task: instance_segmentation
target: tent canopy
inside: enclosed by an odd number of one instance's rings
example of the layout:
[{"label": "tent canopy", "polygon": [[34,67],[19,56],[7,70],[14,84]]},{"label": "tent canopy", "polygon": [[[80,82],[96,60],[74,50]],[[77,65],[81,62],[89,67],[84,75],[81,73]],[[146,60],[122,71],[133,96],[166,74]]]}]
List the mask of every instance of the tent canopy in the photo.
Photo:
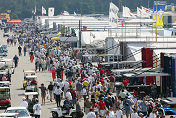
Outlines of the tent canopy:
[{"label": "tent canopy", "polygon": [[21,23],[21,20],[19,19],[14,19],[7,21],[7,23]]}]

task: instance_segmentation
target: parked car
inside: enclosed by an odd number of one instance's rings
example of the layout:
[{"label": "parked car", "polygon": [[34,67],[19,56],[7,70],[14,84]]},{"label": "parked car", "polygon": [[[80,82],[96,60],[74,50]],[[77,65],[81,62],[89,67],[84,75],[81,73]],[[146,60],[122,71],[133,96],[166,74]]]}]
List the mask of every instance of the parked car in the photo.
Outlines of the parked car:
[{"label": "parked car", "polygon": [[18,113],[17,117],[20,118],[31,118],[31,117],[28,111],[25,107],[11,107],[7,108],[8,109],[4,112],[7,113]]}]

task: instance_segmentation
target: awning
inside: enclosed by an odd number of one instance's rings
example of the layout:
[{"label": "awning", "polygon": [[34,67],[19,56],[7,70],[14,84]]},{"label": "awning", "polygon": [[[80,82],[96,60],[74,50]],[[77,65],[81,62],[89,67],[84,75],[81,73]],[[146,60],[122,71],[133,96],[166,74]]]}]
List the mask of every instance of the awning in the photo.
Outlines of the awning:
[{"label": "awning", "polygon": [[134,68],[130,68],[132,69],[113,69],[112,72],[117,73],[121,73],[134,72],[139,72],[152,71],[159,71],[159,72],[163,70],[163,68],[136,68],[138,69]]},{"label": "awning", "polygon": [[138,63],[143,62],[141,61],[119,61],[117,62],[107,62],[99,63],[102,65],[115,64],[125,64]]},{"label": "awning", "polygon": [[59,41],[61,39],[58,37],[52,37],[51,40]]},{"label": "awning", "polygon": [[124,76],[129,77],[141,77],[154,76],[169,76],[171,75],[167,73],[163,73],[151,72],[145,72],[141,73],[129,73],[123,74]]},{"label": "awning", "polygon": [[94,56],[115,56],[115,54],[85,54],[87,55],[83,55],[83,57]]},{"label": "awning", "polygon": [[19,19],[13,19],[11,20],[6,22],[9,23],[21,23],[21,20]]}]

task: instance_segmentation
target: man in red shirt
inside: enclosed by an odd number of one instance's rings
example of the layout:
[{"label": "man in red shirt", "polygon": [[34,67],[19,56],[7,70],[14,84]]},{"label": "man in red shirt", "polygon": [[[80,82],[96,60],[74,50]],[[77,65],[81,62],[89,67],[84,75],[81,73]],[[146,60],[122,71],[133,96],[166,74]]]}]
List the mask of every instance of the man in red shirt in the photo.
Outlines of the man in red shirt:
[{"label": "man in red shirt", "polygon": [[103,97],[102,97],[99,102],[98,106],[100,115],[100,117],[103,117],[105,114],[105,103],[103,99]]}]

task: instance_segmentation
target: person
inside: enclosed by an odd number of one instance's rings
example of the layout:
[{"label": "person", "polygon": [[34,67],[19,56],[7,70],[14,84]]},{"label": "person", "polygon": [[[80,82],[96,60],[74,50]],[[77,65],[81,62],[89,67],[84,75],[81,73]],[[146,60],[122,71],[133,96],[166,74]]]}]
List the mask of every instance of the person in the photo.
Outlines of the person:
[{"label": "person", "polygon": [[51,103],[52,102],[52,98],[54,87],[54,86],[51,81],[49,85],[48,86],[48,87],[50,98]]},{"label": "person", "polygon": [[116,112],[116,118],[123,118],[123,114],[121,109],[120,111],[120,107],[118,106],[115,108],[117,109]]},{"label": "person", "polygon": [[24,53],[24,56],[26,56],[26,52],[27,52],[26,46],[25,45],[23,49]]},{"label": "person", "polygon": [[101,97],[99,103],[98,102],[99,109],[100,117],[103,117],[105,114],[105,103],[103,99],[105,98]]},{"label": "person", "polygon": [[109,114],[109,118],[114,118],[115,116],[114,112],[112,107],[110,107]]},{"label": "person", "polygon": [[18,49],[19,55],[20,57],[22,55],[21,51],[22,49],[20,45],[19,45]]},{"label": "person", "polygon": [[80,99],[81,97],[82,85],[80,81],[79,80],[76,84],[76,87],[77,95]]},{"label": "person", "polygon": [[31,85],[37,85],[37,82],[35,78],[33,78],[31,82]]},{"label": "person", "polygon": [[21,108],[22,107],[28,108],[28,101],[27,103],[25,96],[24,98],[23,96],[22,101],[20,104]]},{"label": "person", "polygon": [[152,109],[154,110],[150,113],[149,118],[156,118],[157,114],[156,113],[156,109]]},{"label": "person", "polygon": [[2,78],[2,81],[7,81],[8,80],[5,74]]},{"label": "person", "polygon": [[147,114],[147,109],[146,98],[144,96],[143,100],[139,105],[139,107],[141,108],[141,112],[145,117]]},{"label": "person", "polygon": [[43,83],[42,83],[40,88],[41,90],[42,103],[43,104],[45,104],[46,91],[47,90]]},{"label": "person", "polygon": [[34,55],[32,49],[30,53],[29,52],[30,56],[30,60],[32,64],[34,57]]},{"label": "person", "polygon": [[92,103],[89,101],[89,97],[87,96],[85,101],[84,104],[84,112],[87,114],[88,113],[90,108],[91,108]]},{"label": "person", "polygon": [[79,103],[79,98],[76,103],[76,112],[77,118],[82,118],[83,117],[82,114],[83,114],[81,110],[81,107]]},{"label": "person", "polygon": [[133,110],[135,111],[131,114],[131,118],[139,118],[138,114],[136,109]]},{"label": "person", "polygon": [[123,105],[125,109],[125,113],[127,118],[130,116],[131,112],[131,107],[132,103],[128,98],[128,97],[127,95],[123,101]]},{"label": "person", "polygon": [[13,58],[14,63],[15,65],[15,69],[18,65],[19,58],[18,58],[16,54]]},{"label": "person", "polygon": [[93,108],[90,108],[90,112],[87,114],[87,118],[96,118],[96,115],[94,111],[93,113]]},{"label": "person", "polygon": [[61,95],[63,91],[61,90],[59,86],[57,86],[56,90],[54,92],[55,98],[57,105],[57,107],[60,106],[61,99]]},{"label": "person", "polygon": [[39,102],[37,98],[36,103],[33,107],[33,110],[35,118],[40,118],[41,112],[40,114],[41,108],[41,104],[40,106]]}]

